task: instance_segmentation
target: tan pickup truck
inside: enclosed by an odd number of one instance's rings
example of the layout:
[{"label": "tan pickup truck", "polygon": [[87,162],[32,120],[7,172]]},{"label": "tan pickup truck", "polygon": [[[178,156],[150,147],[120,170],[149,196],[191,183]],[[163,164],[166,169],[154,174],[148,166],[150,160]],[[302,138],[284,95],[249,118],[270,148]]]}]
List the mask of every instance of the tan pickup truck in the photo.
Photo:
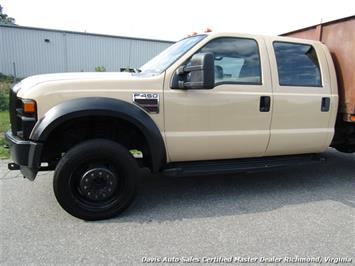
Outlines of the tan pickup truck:
[{"label": "tan pickup truck", "polygon": [[72,215],[87,220],[106,219],[117,215],[129,206],[134,197],[140,168],[148,168],[154,173],[160,172],[167,176],[212,174],[254,170],[323,160],[321,153],[331,147],[347,152],[355,152],[355,110],[351,113],[338,112],[338,83],[332,56],[327,47],[321,42],[287,37],[270,37],[231,33],[207,33],[188,37],[176,43],[151,60],[134,73],[75,73],[42,75],[26,78],[12,88],[10,98],[11,131],[6,133],[14,163],[9,164],[10,170],[20,170],[27,179],[34,180],[38,171],[54,170],[54,191],[60,205]]}]

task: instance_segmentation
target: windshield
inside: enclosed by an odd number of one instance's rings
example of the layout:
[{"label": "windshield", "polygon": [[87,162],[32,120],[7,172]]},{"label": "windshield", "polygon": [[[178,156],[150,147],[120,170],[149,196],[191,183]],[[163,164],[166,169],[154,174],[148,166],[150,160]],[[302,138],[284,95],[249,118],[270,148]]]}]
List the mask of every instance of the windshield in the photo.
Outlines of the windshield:
[{"label": "windshield", "polygon": [[186,38],[176,43],[169,47],[152,59],[142,66],[140,69],[142,72],[159,73],[164,71],[179,58],[184,54],[191,48],[196,44],[206,37],[206,35],[198,35]]}]

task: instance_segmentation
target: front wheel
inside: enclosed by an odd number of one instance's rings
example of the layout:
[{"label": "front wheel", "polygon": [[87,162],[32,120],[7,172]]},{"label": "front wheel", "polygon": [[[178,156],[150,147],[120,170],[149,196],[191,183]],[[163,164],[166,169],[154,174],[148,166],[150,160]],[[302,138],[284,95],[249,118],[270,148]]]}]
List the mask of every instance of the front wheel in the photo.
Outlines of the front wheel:
[{"label": "front wheel", "polygon": [[75,217],[87,220],[99,220],[111,218],[116,216],[127,208],[133,200],[135,195],[139,169],[135,160],[126,148],[115,142],[102,139],[92,139],[79,144],[68,151],[59,162],[56,168],[53,182],[54,192],[57,199],[62,208]]}]

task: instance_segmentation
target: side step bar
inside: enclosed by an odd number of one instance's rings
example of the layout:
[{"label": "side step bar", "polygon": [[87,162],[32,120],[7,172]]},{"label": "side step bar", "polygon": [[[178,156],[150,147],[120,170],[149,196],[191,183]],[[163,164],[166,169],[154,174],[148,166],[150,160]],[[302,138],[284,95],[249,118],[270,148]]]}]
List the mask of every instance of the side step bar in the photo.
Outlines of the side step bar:
[{"label": "side step bar", "polygon": [[279,167],[283,167],[295,165],[300,165],[308,163],[325,162],[327,158],[319,154],[306,154],[304,155],[296,155],[278,156],[266,157],[248,158],[228,160],[182,162],[169,163],[162,171],[162,174],[169,176],[183,176],[206,175],[225,174],[229,173],[248,172],[262,170]]}]

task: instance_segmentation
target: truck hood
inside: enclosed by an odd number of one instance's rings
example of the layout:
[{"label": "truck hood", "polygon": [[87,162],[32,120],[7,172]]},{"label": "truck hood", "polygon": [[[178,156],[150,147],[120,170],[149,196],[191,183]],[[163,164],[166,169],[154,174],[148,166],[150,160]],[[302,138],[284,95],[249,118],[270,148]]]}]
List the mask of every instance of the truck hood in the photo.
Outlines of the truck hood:
[{"label": "truck hood", "polygon": [[70,80],[79,80],[77,79],[84,80],[106,80],[108,79],[113,80],[117,80],[128,79],[133,76],[132,73],[126,72],[80,72],[78,73],[66,73],[46,74],[31,76],[22,80],[17,86],[18,89],[28,89],[33,87],[42,83],[57,81]]}]

